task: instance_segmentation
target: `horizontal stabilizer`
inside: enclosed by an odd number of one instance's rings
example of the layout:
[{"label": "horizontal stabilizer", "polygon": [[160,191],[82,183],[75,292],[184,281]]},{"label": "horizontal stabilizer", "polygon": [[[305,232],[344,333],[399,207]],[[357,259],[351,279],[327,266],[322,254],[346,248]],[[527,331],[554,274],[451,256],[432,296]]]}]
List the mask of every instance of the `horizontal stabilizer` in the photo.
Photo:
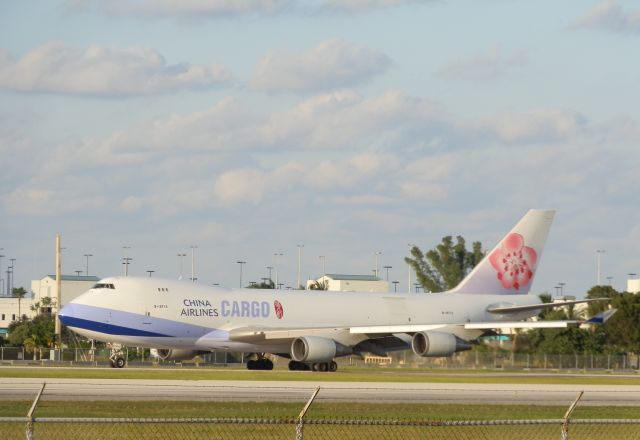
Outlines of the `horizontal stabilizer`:
[{"label": "horizontal stabilizer", "polygon": [[577,300],[559,302],[535,304],[536,305],[508,306],[503,306],[499,305],[493,306],[489,306],[487,309],[488,312],[498,314],[504,314],[515,313],[534,310],[541,310],[547,308],[551,308],[575,305],[575,304],[604,301],[609,301],[609,298],[597,298],[593,299]]},{"label": "horizontal stabilizer", "polygon": [[585,323],[592,324],[596,324],[600,325],[603,324],[617,312],[617,309],[608,309],[594,316],[590,319],[585,322]]}]

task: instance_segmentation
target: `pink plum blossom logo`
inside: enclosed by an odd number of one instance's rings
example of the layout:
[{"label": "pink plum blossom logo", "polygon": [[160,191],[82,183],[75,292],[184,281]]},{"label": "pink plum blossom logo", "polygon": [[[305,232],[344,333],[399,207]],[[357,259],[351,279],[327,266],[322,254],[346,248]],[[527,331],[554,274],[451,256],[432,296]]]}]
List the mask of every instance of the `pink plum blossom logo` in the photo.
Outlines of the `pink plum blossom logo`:
[{"label": "pink plum blossom logo", "polygon": [[274,304],[275,313],[278,319],[282,319],[283,317],[283,307],[281,303],[277,300],[276,301],[275,299]]},{"label": "pink plum blossom logo", "polygon": [[517,290],[528,284],[533,276],[537,260],[537,252],[532,248],[525,245],[522,235],[515,233],[510,233],[503,241],[500,247],[493,252],[489,258],[491,264],[497,272],[497,277],[501,282],[502,286],[507,289],[513,288]]}]

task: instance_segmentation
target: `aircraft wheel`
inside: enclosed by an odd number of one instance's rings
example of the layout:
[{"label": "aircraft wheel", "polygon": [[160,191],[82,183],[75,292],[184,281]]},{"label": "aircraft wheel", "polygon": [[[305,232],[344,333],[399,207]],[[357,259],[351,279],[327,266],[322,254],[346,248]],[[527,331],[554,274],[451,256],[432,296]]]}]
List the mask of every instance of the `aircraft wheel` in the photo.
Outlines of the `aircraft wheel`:
[{"label": "aircraft wheel", "polygon": [[257,365],[257,361],[253,360],[249,360],[247,363],[247,369],[250,370],[256,370]]},{"label": "aircraft wheel", "polygon": [[113,359],[110,359],[110,366],[111,368],[115,368],[116,366],[116,365]]},{"label": "aircraft wheel", "polygon": [[324,362],[317,364],[317,371],[323,372],[327,372],[329,368],[329,367],[328,363]]},{"label": "aircraft wheel", "polygon": [[319,363],[315,363],[311,364],[311,370],[315,372],[319,371]]},{"label": "aircraft wheel", "polygon": [[115,367],[119,368],[123,368],[126,364],[125,358],[119,357],[115,359]]},{"label": "aircraft wheel", "polygon": [[338,366],[336,362],[335,361],[331,361],[329,364],[329,371],[332,372],[336,372],[338,368]]},{"label": "aircraft wheel", "polygon": [[269,370],[267,371],[273,370],[274,366],[273,362],[272,361],[268,359],[264,359],[264,370]]}]

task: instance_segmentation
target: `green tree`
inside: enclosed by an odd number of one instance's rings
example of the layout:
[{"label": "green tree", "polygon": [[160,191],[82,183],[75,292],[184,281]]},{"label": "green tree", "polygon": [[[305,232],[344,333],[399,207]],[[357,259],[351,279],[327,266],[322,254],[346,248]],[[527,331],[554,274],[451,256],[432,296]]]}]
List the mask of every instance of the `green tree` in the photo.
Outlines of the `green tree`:
[{"label": "green tree", "polygon": [[13,288],[11,293],[14,298],[18,298],[18,320],[22,319],[21,306],[21,299],[24,298],[27,292],[23,287],[16,287],[18,288]]},{"label": "green tree", "polygon": [[50,348],[54,346],[55,340],[55,324],[53,316],[43,314],[31,319],[26,319],[12,322],[9,326],[8,342],[14,346],[24,346],[28,352],[32,352],[38,348],[43,347]]},{"label": "green tree", "polygon": [[444,236],[440,244],[435,248],[424,253],[415,245],[411,250],[411,257],[406,257],[405,260],[415,272],[419,283],[429,292],[440,292],[454,288],[482,259],[485,253],[480,242],[473,242],[471,251],[466,249],[466,242],[462,236],[457,236],[455,243],[451,236]]},{"label": "green tree", "polygon": [[274,289],[275,287],[274,281],[270,279],[266,280],[263,280],[260,284],[254,282],[250,284],[247,288],[262,289]]}]

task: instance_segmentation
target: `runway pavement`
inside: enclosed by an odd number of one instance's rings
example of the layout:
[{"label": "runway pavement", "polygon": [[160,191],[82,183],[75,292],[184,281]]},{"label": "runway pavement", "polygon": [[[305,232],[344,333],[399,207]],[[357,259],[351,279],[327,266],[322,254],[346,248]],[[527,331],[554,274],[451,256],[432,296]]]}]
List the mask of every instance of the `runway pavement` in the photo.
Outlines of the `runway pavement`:
[{"label": "runway pavement", "polygon": [[640,406],[640,385],[572,385],[510,384],[402,383],[328,382],[303,381],[299,382],[281,381],[225,381],[86,379],[72,379],[0,378],[0,400],[30,400],[34,398],[44,381],[46,385],[43,396],[44,400],[187,400],[210,401],[289,401],[302,402],[308,399],[317,386],[322,387],[316,401],[407,403],[488,404],[521,405],[569,405],[581,391],[585,391],[580,405],[621,406]]}]

